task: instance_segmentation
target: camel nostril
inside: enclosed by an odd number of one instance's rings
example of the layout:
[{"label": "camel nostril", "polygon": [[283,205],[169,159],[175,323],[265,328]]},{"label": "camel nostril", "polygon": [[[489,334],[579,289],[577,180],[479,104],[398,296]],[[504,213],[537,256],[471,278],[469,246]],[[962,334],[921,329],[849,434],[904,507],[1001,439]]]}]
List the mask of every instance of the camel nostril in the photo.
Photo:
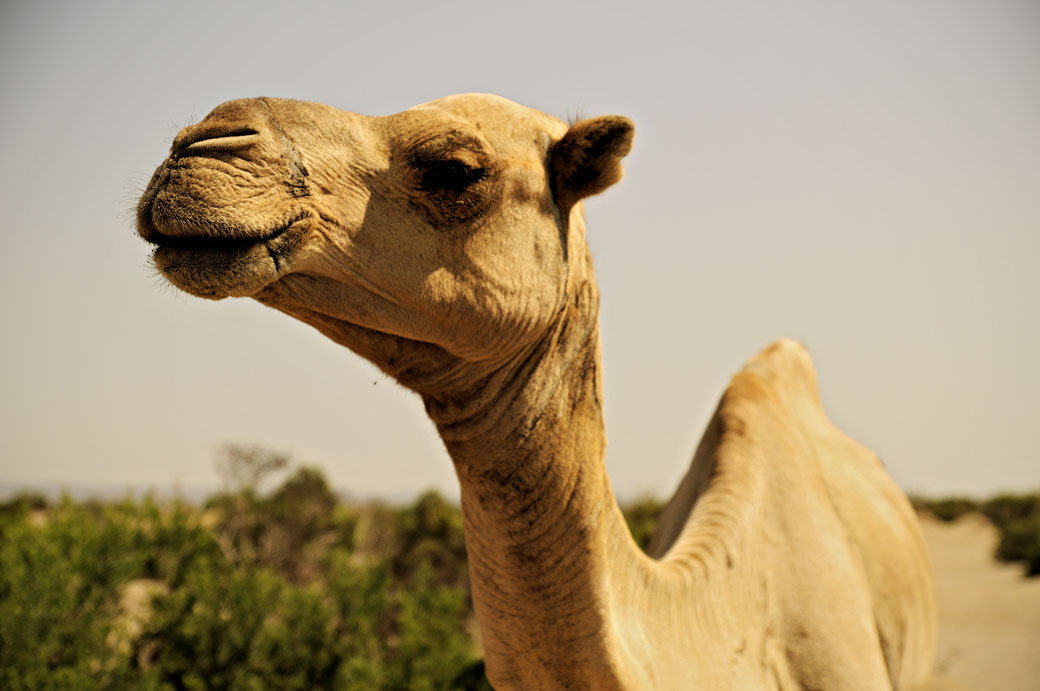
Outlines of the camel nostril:
[{"label": "camel nostril", "polygon": [[176,139],[172,145],[172,154],[181,154],[189,152],[235,151],[255,145],[260,141],[260,132],[252,127],[240,127],[234,128],[223,127],[217,128],[195,129]]}]

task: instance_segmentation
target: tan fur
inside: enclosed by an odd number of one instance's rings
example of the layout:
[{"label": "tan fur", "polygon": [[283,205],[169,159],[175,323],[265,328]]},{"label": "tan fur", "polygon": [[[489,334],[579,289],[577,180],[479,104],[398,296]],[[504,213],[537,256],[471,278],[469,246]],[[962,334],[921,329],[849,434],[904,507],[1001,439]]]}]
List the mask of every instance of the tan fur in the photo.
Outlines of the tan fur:
[{"label": "tan fur", "polygon": [[367,117],[310,103],[271,99],[231,101],[179,134],[140,202],[139,233],[156,245],[155,265],[178,288],[203,297],[249,296],[306,322],[363,356],[421,396],[454,462],[460,486],[476,611],[485,645],[488,676],[498,689],[902,689],[926,679],[932,664],[935,620],[930,569],[914,514],[874,456],[830,425],[820,405],[812,364],[801,345],[781,340],[755,357],[734,377],[705,433],[689,473],[662,517],[650,559],[635,547],[605,476],[597,291],[579,200],[616,182],[632,140],[632,123],[620,117],[596,118],[573,125],[491,95],[450,96],[388,117]]}]

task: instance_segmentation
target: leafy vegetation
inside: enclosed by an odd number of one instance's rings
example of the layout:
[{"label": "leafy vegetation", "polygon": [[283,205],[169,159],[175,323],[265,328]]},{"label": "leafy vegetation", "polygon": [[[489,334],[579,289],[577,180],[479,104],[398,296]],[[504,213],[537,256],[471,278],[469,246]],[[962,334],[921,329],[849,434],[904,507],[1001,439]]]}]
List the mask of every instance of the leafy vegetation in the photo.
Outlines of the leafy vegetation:
[{"label": "leafy vegetation", "polygon": [[651,497],[645,497],[624,508],[624,515],[629,529],[636,543],[644,552],[648,550],[658,518],[665,505],[662,501]]},{"label": "leafy vegetation", "polygon": [[915,496],[910,499],[916,509],[926,511],[944,522],[953,522],[965,514],[979,511],[979,502],[971,498],[958,496],[938,499],[929,499]]},{"label": "leafy vegetation", "polygon": [[980,501],[965,497],[937,499],[912,498],[915,507],[931,513],[941,520],[950,522],[969,512],[978,512],[987,517],[997,528],[1000,534],[1000,538],[995,557],[1003,562],[1024,562],[1029,576],[1040,576],[1040,492],[1022,495],[1002,494],[987,500]]},{"label": "leafy vegetation", "polygon": [[51,507],[40,496],[18,496],[0,507],[0,689],[269,689],[489,689],[469,632],[471,611],[461,519],[458,509],[433,492],[402,509],[339,502],[319,470],[296,468],[275,491],[263,496],[256,489],[269,474],[287,466],[261,451],[236,448],[225,456],[230,489],[210,498],[201,509],[178,502],[162,504],[151,498],[108,505],[64,500]]},{"label": "leafy vegetation", "polygon": [[[53,505],[40,495],[20,495],[0,505],[0,689],[417,689],[489,689],[476,643],[461,516],[457,507],[431,491],[404,508],[340,501],[320,471],[306,467],[290,469],[288,457],[260,449],[228,447],[220,467],[227,488],[198,507],[181,502],[159,502],[150,497],[107,504],[64,499]],[[967,511],[981,511],[1002,529],[998,558],[1026,562],[1032,575],[1040,572],[1040,494],[1019,496],[1003,495],[982,503],[967,499],[915,502],[948,521]],[[624,513],[637,543],[646,550],[663,504],[646,498],[629,506]],[[259,491],[278,472],[285,476],[269,493]]]}]

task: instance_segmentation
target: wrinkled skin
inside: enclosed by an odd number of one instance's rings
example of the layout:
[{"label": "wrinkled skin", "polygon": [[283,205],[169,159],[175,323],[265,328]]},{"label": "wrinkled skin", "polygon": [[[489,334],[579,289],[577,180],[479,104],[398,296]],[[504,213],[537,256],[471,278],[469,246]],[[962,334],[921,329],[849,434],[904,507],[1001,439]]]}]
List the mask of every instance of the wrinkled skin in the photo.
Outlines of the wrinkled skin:
[{"label": "wrinkled skin", "polygon": [[[177,287],[200,297],[250,296],[317,325],[335,338],[343,329],[358,334],[337,340],[363,340],[364,353],[393,375],[404,379],[435,375],[462,360],[494,367],[539,336],[561,305],[565,272],[559,215],[547,183],[545,162],[550,144],[567,130],[564,124],[497,98],[480,99],[481,121],[473,123],[471,101],[458,97],[384,118],[365,117],[314,104],[275,99],[240,100],[222,104],[201,123],[184,129],[173,142],[170,158],[156,172],[139,206],[140,235],[157,244],[155,266]],[[426,348],[424,370],[416,373],[365,348],[398,350],[397,338],[440,347],[444,354]]]},{"label": "wrinkled skin", "polygon": [[609,115],[569,125],[492,95],[450,96],[388,117],[367,117],[317,104],[273,99],[231,100],[179,134],[138,205],[138,233],[155,246],[154,265],[178,288],[203,298],[251,297],[316,327],[420,394],[452,458],[459,478],[475,608],[481,630],[489,679],[498,688],[690,689],[905,689],[925,681],[931,669],[935,631],[931,573],[914,513],[874,455],[832,427],[821,408],[811,361],[800,344],[780,340],[755,357],[734,377],[702,439],[689,472],[662,516],[649,558],[632,541],[605,475],[598,299],[579,201],[616,183],[634,134],[630,121]]}]

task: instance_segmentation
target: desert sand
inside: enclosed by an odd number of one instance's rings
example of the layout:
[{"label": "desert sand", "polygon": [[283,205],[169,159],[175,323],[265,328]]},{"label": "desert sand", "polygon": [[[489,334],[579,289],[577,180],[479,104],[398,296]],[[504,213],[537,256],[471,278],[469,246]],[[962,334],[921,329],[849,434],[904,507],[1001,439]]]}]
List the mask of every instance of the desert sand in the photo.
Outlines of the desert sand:
[{"label": "desert sand", "polygon": [[970,514],[951,524],[943,523],[929,516],[921,517],[925,537],[936,570],[936,588],[940,619],[936,670],[945,678],[974,691],[1040,691],[1040,578],[1024,579],[1024,567],[996,562],[992,557],[998,538],[996,529],[981,515]]}]

